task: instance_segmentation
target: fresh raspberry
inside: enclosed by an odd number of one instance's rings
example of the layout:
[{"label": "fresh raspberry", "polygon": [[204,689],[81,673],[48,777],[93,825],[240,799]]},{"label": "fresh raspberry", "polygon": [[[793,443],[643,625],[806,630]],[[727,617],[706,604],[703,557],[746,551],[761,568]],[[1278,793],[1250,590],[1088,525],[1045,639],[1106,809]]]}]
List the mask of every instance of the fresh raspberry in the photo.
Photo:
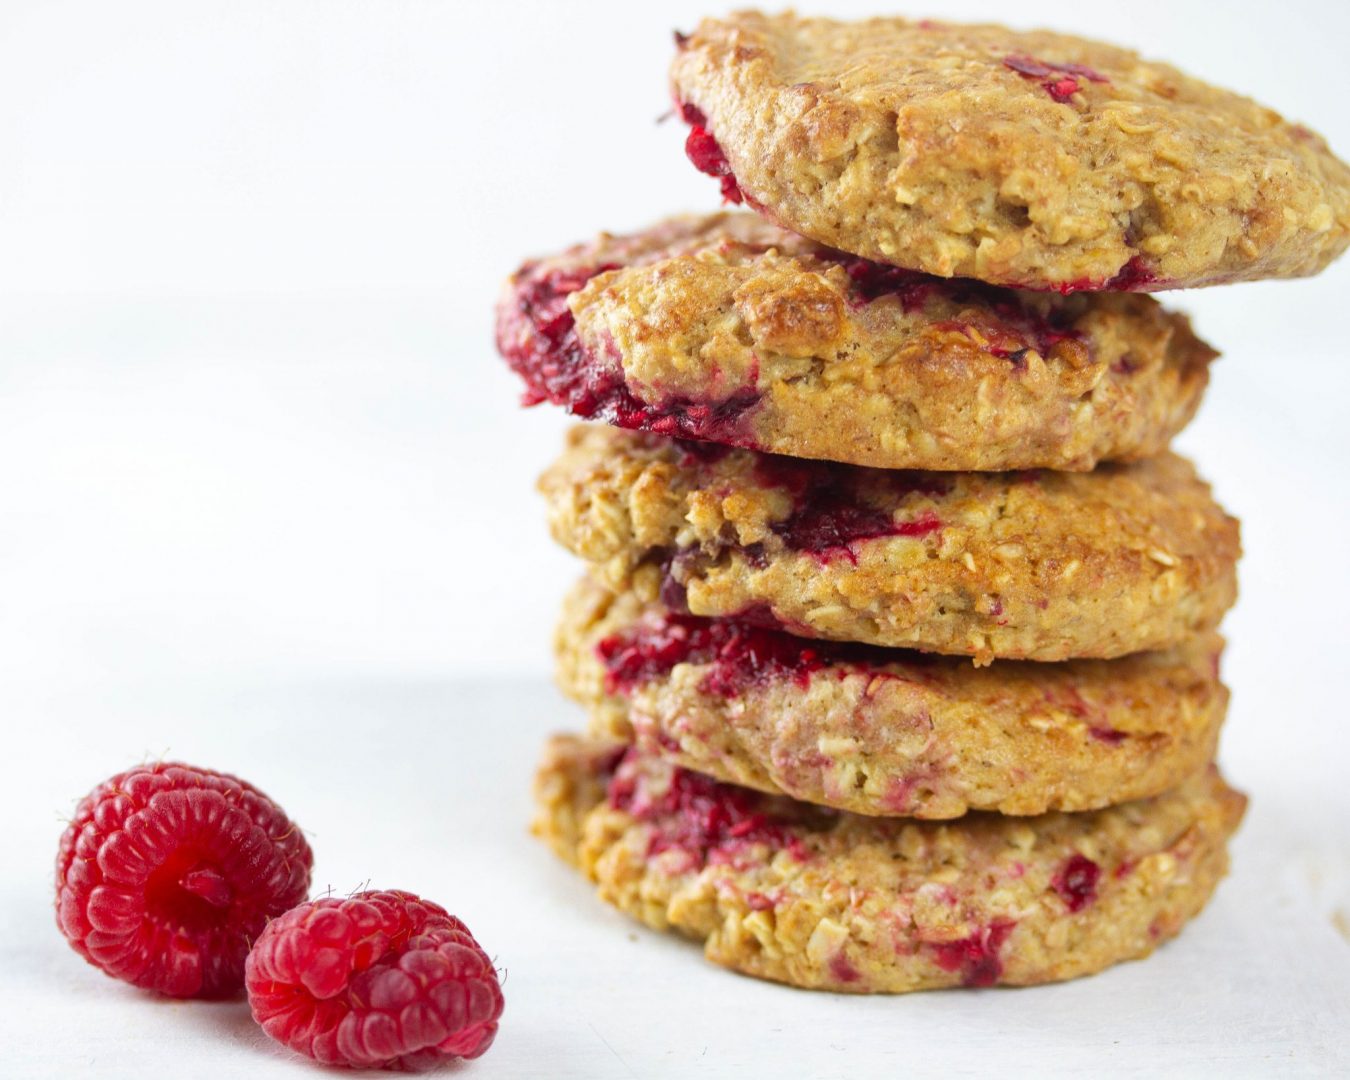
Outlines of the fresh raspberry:
[{"label": "fresh raspberry", "polygon": [[75,950],[108,975],[172,997],[221,997],[241,989],[248,949],[269,919],[303,900],[308,892],[313,854],[300,831],[270,798],[236,777],[184,765],[162,763],[135,768],[103,782],[82,800],[60,842],[56,870],[57,923]]},{"label": "fresh raspberry", "polygon": [[452,1058],[476,1058],[491,1046],[504,1002],[495,968],[463,923],[435,904],[402,891],[370,891],[346,899],[326,898],[300,905],[269,923],[247,958],[246,985],[254,1017],[272,1038],[325,1064],[368,1068],[427,1069]]}]

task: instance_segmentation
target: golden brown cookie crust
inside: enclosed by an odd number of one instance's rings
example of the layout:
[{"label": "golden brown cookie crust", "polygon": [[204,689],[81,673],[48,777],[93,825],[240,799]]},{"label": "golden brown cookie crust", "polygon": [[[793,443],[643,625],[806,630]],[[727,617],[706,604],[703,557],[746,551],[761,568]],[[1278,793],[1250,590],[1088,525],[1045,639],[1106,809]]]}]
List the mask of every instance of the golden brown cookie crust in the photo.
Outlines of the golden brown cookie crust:
[{"label": "golden brown cookie crust", "polygon": [[680,42],[672,67],[673,92],[690,120],[713,136],[733,174],[723,184],[787,227],[842,250],[943,276],[964,276],[1011,286],[1056,289],[1154,289],[1315,274],[1350,243],[1350,171],[1315,133],[1246,98],[1215,88],[1127,50],[1055,33],[884,18],[853,22],[744,12],[704,22]]},{"label": "golden brown cookie crust", "polygon": [[1107,658],[1179,645],[1192,635],[1213,629],[1236,598],[1237,521],[1224,513],[1188,462],[1170,453],[1131,465],[1106,465],[1091,473],[898,473],[728,451],[598,426],[572,430],[564,454],[540,479],[554,539],[593,565],[605,584],[686,605],[693,615],[769,618],[798,635],[975,657],[981,664],[995,659]]},{"label": "golden brown cookie crust", "polygon": [[1149,953],[1201,910],[1227,868],[1226,842],[1239,823],[1247,801],[1210,768],[1160,797],[1083,814],[1054,814],[1028,819],[976,814],[948,824],[824,813],[797,803],[715,784],[644,754],[627,754],[613,743],[560,736],[549,742],[537,779],[535,832],[597,884],[601,898],[657,930],[672,930],[704,942],[706,958],[740,972],[801,987],[854,992],[899,992],[964,985],[1028,985],[1079,977]]},{"label": "golden brown cookie crust", "polygon": [[943,819],[978,810],[1024,815],[1093,809],[1160,794],[1211,762],[1229,695],[1217,676],[1222,639],[1204,634],[1177,649],[1105,661],[1070,661],[1057,664],[1005,661],[980,670],[958,659],[811,641],[730,621],[676,615],[657,602],[646,603],[583,578],[568,596],[556,637],[557,675],[562,691],[590,709],[592,734],[618,739],[718,780],[859,814]]},{"label": "golden brown cookie crust", "polygon": [[551,258],[528,263],[507,283],[498,310],[498,347],[526,381],[528,400],[563,404],[577,414],[623,426],[801,457],[878,467],[950,470],[1091,469],[1099,460],[1128,460],[1159,453],[1194,414],[1206,384],[1213,350],[1193,334],[1184,316],[1169,313],[1149,297],[1116,293],[1058,296],[934,278],[843,256],[746,213],[673,218],[634,236],[603,236]]}]

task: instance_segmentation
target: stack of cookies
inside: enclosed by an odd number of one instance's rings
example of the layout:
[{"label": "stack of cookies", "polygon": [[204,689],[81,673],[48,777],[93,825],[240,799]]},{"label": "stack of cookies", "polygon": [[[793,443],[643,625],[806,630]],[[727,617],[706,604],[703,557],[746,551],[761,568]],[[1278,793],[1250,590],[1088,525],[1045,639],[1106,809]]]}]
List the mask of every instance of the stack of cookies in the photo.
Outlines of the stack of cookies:
[{"label": "stack of cookies", "polygon": [[537,832],[599,885],[601,896],[647,924],[702,939],[710,959],[751,974],[805,987],[864,992],[1062,980],[1147,954],[1200,910],[1227,868],[1226,844],[1245,808],[1211,763],[1227,703],[1216,626],[1235,599],[1239,528],[1169,441],[1196,412],[1214,352],[1145,291],[1317,272],[1350,242],[1350,172],[1316,135],[1251,102],[1119,49],[1054,34],[883,19],[854,24],[747,12],[678,35],[672,82],[692,161],[747,210],[676,219],[525,264],[509,283],[498,314],[499,349],[527,384],[527,401],[559,403],[586,420],[541,481],[555,538],[590,567],[568,598],[557,640],[560,684],[590,711],[590,734],[552,739],[539,774]]}]

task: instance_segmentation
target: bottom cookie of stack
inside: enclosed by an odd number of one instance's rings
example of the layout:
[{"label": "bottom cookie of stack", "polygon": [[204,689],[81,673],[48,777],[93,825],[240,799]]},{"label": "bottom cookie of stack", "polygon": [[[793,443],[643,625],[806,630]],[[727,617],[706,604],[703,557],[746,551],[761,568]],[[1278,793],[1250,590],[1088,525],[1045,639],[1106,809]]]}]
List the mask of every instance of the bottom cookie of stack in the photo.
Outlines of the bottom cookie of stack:
[{"label": "bottom cookie of stack", "polygon": [[855,992],[897,992],[957,986],[1029,985],[1091,974],[1115,963],[1145,956],[1199,912],[1228,868],[1226,843],[1241,820],[1247,802],[1211,767],[1160,796],[1092,812],[1019,818],[977,813],[947,823],[871,817],[824,808],[715,781],[614,741],[558,735],[549,742],[536,781],[535,833],[598,884],[601,897],[651,927],[703,940],[708,959],[750,975],[803,987]]}]

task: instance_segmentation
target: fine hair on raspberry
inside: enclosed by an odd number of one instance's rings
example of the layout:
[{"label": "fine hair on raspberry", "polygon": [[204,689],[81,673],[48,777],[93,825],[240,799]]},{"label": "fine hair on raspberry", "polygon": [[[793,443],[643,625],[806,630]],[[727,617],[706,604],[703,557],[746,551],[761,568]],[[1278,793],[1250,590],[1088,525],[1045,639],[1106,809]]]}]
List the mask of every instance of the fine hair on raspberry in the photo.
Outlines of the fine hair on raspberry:
[{"label": "fine hair on raspberry", "polygon": [[75,951],[112,977],[174,998],[222,998],[241,991],[247,952],[269,920],[307,898],[313,858],[303,834],[274,801],[248,783],[230,775],[177,763],[156,763],[133,768],[100,784],[81,801],[60,842],[56,867],[56,912],[58,925]]},{"label": "fine hair on raspberry", "polygon": [[475,1058],[487,1050],[495,1035],[504,1002],[496,969],[465,925],[439,906],[405,891],[366,891],[346,899],[324,898],[300,905],[269,923],[247,958],[246,984],[254,1017],[272,1038],[325,1064],[421,1071],[455,1058]]}]

